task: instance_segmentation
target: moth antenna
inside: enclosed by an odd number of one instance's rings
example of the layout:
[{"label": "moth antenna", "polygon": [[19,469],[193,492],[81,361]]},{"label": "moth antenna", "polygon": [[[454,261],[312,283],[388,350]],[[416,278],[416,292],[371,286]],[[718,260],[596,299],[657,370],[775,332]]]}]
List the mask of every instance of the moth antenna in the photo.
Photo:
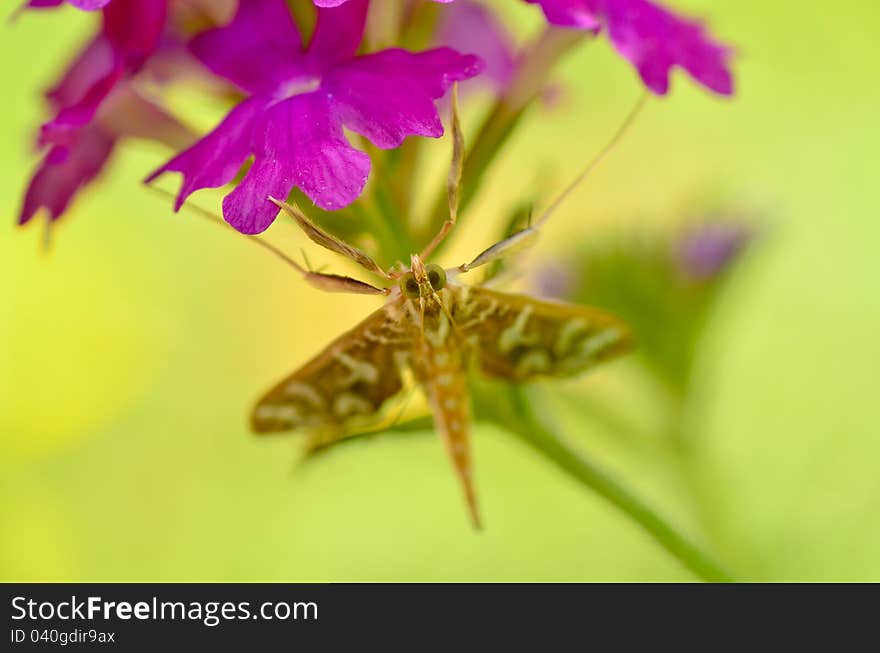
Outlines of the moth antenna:
[{"label": "moth antenna", "polygon": [[645,90],[612,137],[606,144],[581,172],[560,194],[543,213],[534,226],[536,230],[545,223],[553,213],[568,197],[593,171],[618,144],[634,122],[648,99],[649,93]]},{"label": "moth antenna", "polygon": [[[300,273],[305,275],[311,272],[304,268],[285,253],[270,243],[257,236],[245,235],[247,239],[270,252]],[[240,235],[244,235],[238,232],[224,220],[210,211],[198,205],[191,203],[185,203],[184,205],[190,208],[196,215],[215,223]],[[156,193],[168,198],[174,199],[175,195],[159,187],[148,185],[147,188]]]},{"label": "moth antenna", "polygon": [[383,269],[368,255],[363,251],[326,231],[313,222],[294,204],[289,204],[270,195],[267,199],[273,203],[288,216],[292,218],[309,239],[321,247],[342,255],[356,263],[368,271],[388,279],[392,277]]},{"label": "moth antenna", "polygon": [[532,222],[532,208],[530,205],[527,226],[491,246],[482,252],[469,263],[463,264],[457,268],[461,272],[466,272],[473,269],[499,260],[512,254],[530,247],[536,242],[540,227],[547,221],[552,214],[561,204],[589,175],[616,146],[633,123],[647,100],[649,92],[645,91],[631,110],[619,128],[608,142],[573,181],[550,205],[536,222]]}]

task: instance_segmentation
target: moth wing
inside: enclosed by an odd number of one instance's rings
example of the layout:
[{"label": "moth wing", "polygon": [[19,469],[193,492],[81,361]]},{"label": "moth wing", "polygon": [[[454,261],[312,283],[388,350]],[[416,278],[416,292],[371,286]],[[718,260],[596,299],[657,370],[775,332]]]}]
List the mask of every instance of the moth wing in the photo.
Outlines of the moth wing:
[{"label": "moth wing", "polygon": [[333,439],[372,428],[395,398],[404,395],[405,372],[409,365],[413,340],[410,324],[400,318],[404,315],[397,303],[390,303],[377,310],[352,329],[335,340],[316,356],[271,389],[256,404],[251,415],[251,428],[256,434],[301,429],[307,429],[319,434],[322,440]]},{"label": "moth wing", "polygon": [[540,300],[526,296],[501,292],[479,287],[459,287],[452,315],[469,344],[480,369],[489,376],[520,382],[542,376],[565,377],[580,373],[631,350],[632,340],[629,329],[619,318],[595,308]]}]

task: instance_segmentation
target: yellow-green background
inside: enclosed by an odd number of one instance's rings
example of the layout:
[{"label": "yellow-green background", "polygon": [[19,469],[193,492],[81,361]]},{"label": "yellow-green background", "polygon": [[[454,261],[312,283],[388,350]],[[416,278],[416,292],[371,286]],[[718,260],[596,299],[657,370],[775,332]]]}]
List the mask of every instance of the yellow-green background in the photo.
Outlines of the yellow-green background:
[{"label": "yellow-green background", "polygon": [[[48,256],[41,251],[42,226],[14,229],[21,192],[33,164],[28,141],[43,115],[38,95],[89,30],[87,19],[71,10],[26,17],[3,27],[0,192],[0,580],[135,580],[688,580],[693,577],[622,515],[495,427],[476,428],[477,483],[488,529],[471,533],[455,481],[437,439],[429,433],[377,438],[338,449],[312,464],[300,464],[296,437],[257,441],[246,429],[245,417],[255,396],[374,306],[374,299],[320,295],[255,247],[202,221],[169,214],[167,202],[142,190],[137,181],[167,154],[157,147],[133,144],[120,152],[112,168],[59,224]],[[697,483],[686,484],[651,443],[618,440],[572,415],[561,416],[576,444],[717,555],[739,578],[761,580],[880,580],[880,314],[878,298],[880,223],[880,84],[880,11],[873,0],[829,3],[689,0],[675,5],[708,18],[715,32],[738,46],[736,99],[719,101],[676,74],[672,96],[651,104],[621,148],[550,224],[532,263],[548,259],[573,233],[600,233],[619,224],[657,224],[710,195],[760,207],[768,218],[764,237],[730,286],[700,354],[699,369],[709,370],[688,422],[700,436]],[[605,140],[639,92],[633,75],[604,42],[580,49],[563,67],[566,100],[547,114],[533,113],[489,179],[464,229],[469,253],[487,244],[494,218],[519,198],[511,190],[560,185]],[[649,425],[657,408],[652,389],[634,384],[633,362],[620,362],[583,383],[624,388],[629,413]],[[295,253],[305,240],[288,225],[276,225],[271,238]],[[527,26],[535,24],[534,10],[501,0],[497,5]],[[206,193],[196,201],[216,207],[216,197]]]}]

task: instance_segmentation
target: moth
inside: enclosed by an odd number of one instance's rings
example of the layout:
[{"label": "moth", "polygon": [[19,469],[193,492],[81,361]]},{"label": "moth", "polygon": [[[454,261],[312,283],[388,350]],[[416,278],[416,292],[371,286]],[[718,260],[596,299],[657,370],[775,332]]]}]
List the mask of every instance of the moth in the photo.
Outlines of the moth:
[{"label": "moth", "polygon": [[385,295],[384,305],[330,343],[320,353],[278,383],[257,401],[250,418],[251,429],[260,434],[294,430],[314,432],[323,444],[334,442],[379,417],[403,394],[409,378],[422,387],[436,427],[461,485],[473,526],[480,529],[481,522],[473,480],[473,464],[470,441],[471,413],[467,378],[470,369],[507,382],[522,383],[541,377],[566,377],[581,373],[632,348],[629,330],[617,317],[596,308],[547,301],[461,282],[463,274],[511,255],[535,242],[539,226],[568,191],[580,182],[617,140],[634,113],[600,155],[552,206],[540,221],[489,247],[468,263],[447,269],[428,259],[456,224],[464,148],[453,88],[453,153],[447,188],[449,216],[436,236],[420,253],[413,253],[409,262],[384,271],[368,254],[324,231],[295,206],[270,197],[318,245],[349,258],[382,281],[377,285],[346,276],[310,271],[280,253],[312,285],[325,291]]}]

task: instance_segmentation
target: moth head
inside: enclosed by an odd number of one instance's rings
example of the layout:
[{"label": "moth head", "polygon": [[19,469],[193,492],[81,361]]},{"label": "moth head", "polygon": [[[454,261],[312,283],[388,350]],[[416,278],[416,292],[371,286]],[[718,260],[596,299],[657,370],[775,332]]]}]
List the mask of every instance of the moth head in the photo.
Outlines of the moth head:
[{"label": "moth head", "polygon": [[411,269],[401,277],[399,283],[402,294],[411,299],[434,294],[446,286],[446,271],[437,264],[424,264],[417,255],[413,255]]}]

